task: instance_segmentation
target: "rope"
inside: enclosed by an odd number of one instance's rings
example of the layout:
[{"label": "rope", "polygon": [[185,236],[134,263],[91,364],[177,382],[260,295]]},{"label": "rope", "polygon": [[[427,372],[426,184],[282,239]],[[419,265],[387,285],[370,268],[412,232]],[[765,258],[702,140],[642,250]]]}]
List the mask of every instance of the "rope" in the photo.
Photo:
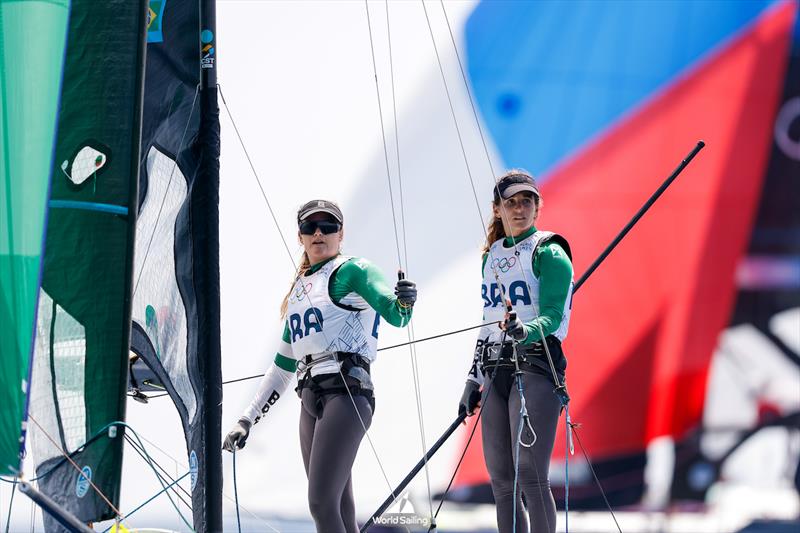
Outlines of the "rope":
[{"label": "rope", "polygon": [[12,491],[11,493],[8,512],[7,516],[7,520],[5,529],[5,533],[9,533],[10,522],[12,511],[13,502],[15,493],[16,487],[17,482],[15,481],[12,487]]},{"label": "rope", "polygon": [[[452,335],[496,324],[500,324],[499,320],[498,322],[489,322],[452,331],[403,343],[392,345],[377,349],[377,352],[388,350],[411,345]],[[262,378],[264,374],[257,374],[223,381],[223,385],[231,384],[250,380]],[[147,396],[147,399],[159,398],[170,395],[165,392]],[[127,395],[132,396],[132,394]]]},{"label": "rope", "polygon": [[[365,423],[359,411],[354,398],[349,388],[345,388],[361,425],[364,430],[366,438],[371,448],[384,478],[391,491],[392,488],[384,467],[381,461]],[[291,262],[296,272],[298,268],[293,256],[272,209],[254,166],[248,155],[247,157],[250,162],[251,169],[258,184],[276,227],[277,230],[283,242]],[[223,102],[225,108],[237,134],[237,136],[246,155],[247,151],[232,114],[222,93],[220,85],[218,86]],[[314,305],[310,295],[308,295],[308,305],[310,310]],[[328,345],[332,344],[328,340],[324,330],[320,332]],[[344,383],[345,377],[339,367],[339,373]]]},{"label": "rope", "polygon": [[521,383],[518,387],[520,395],[523,400],[520,409],[520,420],[518,426],[515,442],[514,463],[514,477],[512,495],[512,504],[514,510],[512,520],[512,531],[516,532],[517,512],[517,491],[519,472],[519,461],[520,447],[523,427],[522,423],[522,419],[524,411],[524,397],[522,397]]},{"label": "rope", "polygon": [[[142,443],[136,431],[125,422],[114,422],[113,424],[118,425],[130,430],[130,431],[136,439],[139,446],[144,453],[146,461],[156,475],[159,483],[166,492],[166,487],[154,465],[154,461]],[[167,491],[167,496],[173,507],[190,531],[195,532],[192,526],[184,516],[178,507],[172,499],[172,498]],[[121,512],[116,514],[121,517]]]},{"label": "rope", "polygon": [[602,487],[590,460],[581,442],[577,431],[578,425],[574,424],[571,427],[584,457],[588,465],[596,483],[598,486],[607,508],[611,514],[619,532],[622,533],[622,530],[618,522],[611,506]]},{"label": "rope", "polygon": [[571,437],[571,423],[569,415],[569,406],[565,405],[565,433],[567,437],[565,440],[565,513],[565,532],[568,533],[569,531],[568,515],[569,511],[569,460]]},{"label": "rope", "polygon": [[443,505],[449,491],[468,450],[481,419],[485,406],[488,401],[493,384],[497,366],[495,365],[490,376],[485,395],[486,399],[480,408],[472,430],[469,436],[466,444],[463,449],[458,462],[444,492],[441,497],[440,502],[434,517],[437,517]]},{"label": "rope", "polygon": [[[388,186],[398,263],[401,272],[403,266],[400,249],[400,244],[397,226],[397,215],[395,211],[388,152],[378,79],[375,53],[368,2],[364,1],[366,15],[379,116],[387,181]],[[402,191],[402,177],[400,160],[398,126],[396,110],[396,95],[394,79],[393,63],[388,0],[385,0],[386,20],[391,83],[392,109],[393,109],[398,180],[400,192],[400,202],[402,222],[403,241],[406,263],[406,272],[408,272],[407,236],[405,230],[405,221]],[[418,422],[420,433],[422,451],[425,455],[427,448],[424,427],[423,405],[419,383],[419,368],[414,345],[414,328],[410,317],[407,332],[409,343],[409,352],[411,363]],[[430,476],[427,459],[424,455],[424,463],[430,515],[433,521],[433,514],[432,493],[430,485]]]},{"label": "rope", "polygon": [[234,492],[235,503],[237,523],[238,532],[241,533],[241,525],[239,507],[238,494],[238,490],[236,474],[236,449],[234,446],[232,454],[232,463]]},{"label": "rope", "polygon": [[[149,498],[130,512],[125,516],[126,519],[130,518],[133,514],[157,498],[157,497],[166,492],[180,481],[189,475],[190,475],[190,472],[186,472],[181,476],[165,487],[154,495]],[[102,533],[105,533],[112,529],[117,523],[116,521],[115,523],[106,528]]]},{"label": "rope", "polygon": [[[184,468],[188,468],[188,465],[184,462],[179,460],[164,450],[159,447],[149,439],[139,433],[138,437],[149,444],[175,463],[176,467],[180,466]],[[237,507],[242,509],[252,517],[257,520],[276,533],[281,533],[268,522],[257,515],[245,507],[237,504]],[[231,502],[235,502],[235,500],[223,492],[222,496]],[[188,493],[179,484],[178,487],[188,495]],[[164,470],[162,466],[162,470]]]},{"label": "rope", "polygon": [[[465,150],[455,114],[454,108],[435,41],[431,24],[424,1],[421,0],[427,23],[436,55],[437,61],[455,126],[465,163],[467,167],[467,173],[484,232],[488,237],[488,231],[483,221],[474,181],[470,171]],[[470,92],[463,66],[444,5],[440,0],[440,4],[445,18],[465,88],[484,149],[488,164],[494,180],[494,169],[471,92]],[[561,384],[557,375],[541,324],[537,321],[538,329],[555,382],[559,388]],[[490,247],[489,254],[489,260],[495,279],[503,294],[504,301],[508,301],[494,263]],[[529,294],[533,293],[524,271],[521,262],[516,261],[522,277],[525,281]],[[501,198],[499,205],[503,217],[508,219],[504,203]],[[515,251],[515,255],[519,256],[516,238],[511,234],[511,241]],[[521,400],[524,410],[524,398],[520,382],[520,392]],[[518,463],[515,467],[515,479],[518,474]],[[498,183],[495,181],[495,188],[499,194]],[[516,522],[516,499],[515,504],[514,522]],[[534,309],[535,315],[539,316],[539,309]],[[522,418],[520,424],[520,437],[521,439]],[[515,480],[514,491],[516,491],[516,480]],[[520,442],[518,437],[517,448]]]},{"label": "rope", "polygon": [[[29,418],[39,429],[42,433],[75,469],[79,473],[79,477],[83,475],[81,468],[75,462],[48,433],[36,420],[29,412]],[[92,480],[88,478],[85,478],[91,487],[105,502],[114,512],[117,516],[121,515],[120,511],[115,507],[104,493],[96,486]]]},{"label": "rope", "polygon": [[[156,473],[156,475],[163,481],[168,480],[171,484],[176,480],[166,473],[165,469],[160,465],[151,457],[151,459],[156,466],[161,470],[162,474]],[[138,448],[138,444],[126,435],[125,436],[126,440],[142,459],[146,460],[145,451]],[[173,492],[180,501],[191,510],[192,509],[191,504],[189,504],[177,490],[173,489]],[[191,495],[182,487],[178,484],[177,488],[181,489],[190,499]]]},{"label": "rope", "polygon": [[284,236],[280,229],[279,223],[266,194],[248,151],[224,96],[221,85],[216,85],[224,106],[233,126],[235,132],[249,164],[266,205],[286,250],[296,271],[297,268],[292,253]]}]

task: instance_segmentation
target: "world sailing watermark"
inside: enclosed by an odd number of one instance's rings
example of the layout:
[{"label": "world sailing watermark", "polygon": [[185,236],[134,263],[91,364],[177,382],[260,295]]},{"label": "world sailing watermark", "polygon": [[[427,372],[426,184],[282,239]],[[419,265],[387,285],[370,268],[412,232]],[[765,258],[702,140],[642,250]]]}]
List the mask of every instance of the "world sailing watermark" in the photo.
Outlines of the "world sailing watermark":
[{"label": "world sailing watermark", "polygon": [[394,526],[412,526],[428,528],[431,523],[430,517],[421,516],[414,513],[402,513],[386,513],[375,519],[375,523],[379,525]]},{"label": "world sailing watermark", "polygon": [[429,528],[431,524],[431,518],[426,516],[419,515],[416,513],[413,505],[409,499],[408,492],[402,494],[392,507],[386,512],[375,519],[375,524],[390,526],[408,526],[416,528]]}]

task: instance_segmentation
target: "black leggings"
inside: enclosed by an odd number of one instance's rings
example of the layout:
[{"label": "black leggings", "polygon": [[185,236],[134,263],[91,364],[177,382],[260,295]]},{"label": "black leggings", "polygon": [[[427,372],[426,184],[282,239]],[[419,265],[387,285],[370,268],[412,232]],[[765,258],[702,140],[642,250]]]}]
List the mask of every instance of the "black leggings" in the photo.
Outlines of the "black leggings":
[{"label": "black leggings", "polygon": [[[522,377],[523,392],[531,424],[536,434],[536,441],[532,447],[519,446],[519,472],[515,503],[513,501],[516,443],[520,420],[520,397],[512,370],[500,369],[492,382],[487,377],[482,404],[481,426],[484,457],[490,475],[492,488],[496,504],[497,520],[499,533],[511,533],[516,512],[516,533],[554,533],[556,529],[556,509],[549,482],[549,463],[553,448],[561,405],[559,400],[553,392],[554,386],[546,376],[524,371]],[[529,444],[533,437],[526,425],[522,433],[522,441]],[[521,493],[525,494],[528,514],[523,506]]]},{"label": "black leggings", "polygon": [[[308,496],[310,512],[319,533],[358,533],[358,526],[356,521],[351,476],[351,470],[361,441],[372,420],[372,409],[367,397],[354,395],[352,400],[347,393],[319,397],[307,388],[302,391],[302,404],[299,427],[301,449],[308,482]],[[358,408],[361,421],[354,408],[353,400]]]}]

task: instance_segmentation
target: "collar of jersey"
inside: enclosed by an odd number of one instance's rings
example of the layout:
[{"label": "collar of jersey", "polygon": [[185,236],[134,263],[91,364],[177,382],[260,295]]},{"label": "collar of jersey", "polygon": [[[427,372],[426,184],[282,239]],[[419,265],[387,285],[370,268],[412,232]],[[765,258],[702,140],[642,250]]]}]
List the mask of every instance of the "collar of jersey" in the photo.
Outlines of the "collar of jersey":
[{"label": "collar of jersey", "polygon": [[515,242],[518,243],[523,240],[527,238],[537,231],[537,230],[533,225],[530,229],[517,236],[511,237],[505,237],[503,242],[503,246],[507,248],[513,247]]},{"label": "collar of jersey", "polygon": [[307,276],[312,274],[319,270],[320,268],[330,261],[338,257],[338,255],[333,257],[332,257],[317,263],[309,267],[305,274]]}]

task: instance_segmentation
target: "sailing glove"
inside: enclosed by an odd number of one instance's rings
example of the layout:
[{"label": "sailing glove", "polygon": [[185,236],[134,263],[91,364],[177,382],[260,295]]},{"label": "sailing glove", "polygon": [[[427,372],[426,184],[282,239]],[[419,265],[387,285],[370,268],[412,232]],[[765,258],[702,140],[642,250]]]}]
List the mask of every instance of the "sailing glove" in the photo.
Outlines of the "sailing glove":
[{"label": "sailing glove", "polygon": [[398,302],[402,307],[409,308],[413,306],[417,298],[417,293],[416,284],[412,281],[405,279],[399,279],[395,288],[395,294],[397,297]]},{"label": "sailing glove", "polygon": [[522,342],[527,338],[527,331],[524,324],[522,322],[516,315],[516,313],[510,313],[503,323],[503,328],[507,333],[511,337],[517,341]]},{"label": "sailing glove", "polygon": [[474,413],[475,409],[479,406],[481,398],[480,387],[477,383],[471,380],[467,380],[459,405],[458,412],[459,416],[465,413],[471,417]]},{"label": "sailing glove", "polygon": [[245,446],[252,424],[248,419],[241,418],[227,435],[223,444],[223,449],[230,452],[234,452],[235,449],[241,449]]}]

